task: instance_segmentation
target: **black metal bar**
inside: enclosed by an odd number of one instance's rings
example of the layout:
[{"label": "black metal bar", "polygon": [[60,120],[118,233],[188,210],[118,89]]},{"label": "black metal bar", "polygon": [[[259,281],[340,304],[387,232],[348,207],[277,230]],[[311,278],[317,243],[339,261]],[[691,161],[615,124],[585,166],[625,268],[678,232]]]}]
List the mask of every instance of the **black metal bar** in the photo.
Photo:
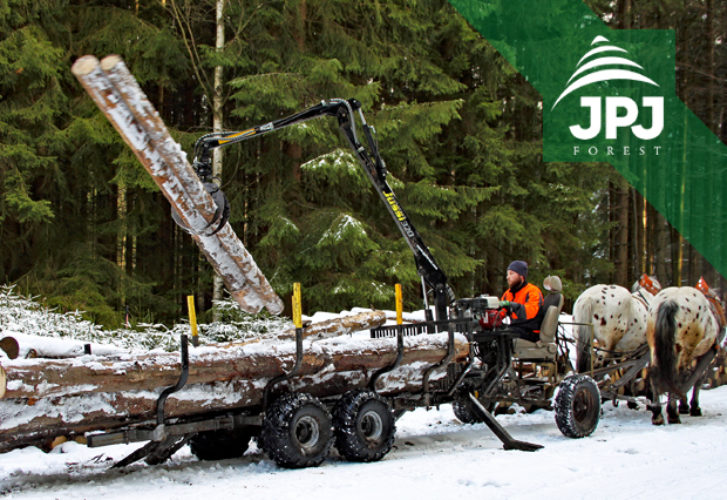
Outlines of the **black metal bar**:
[{"label": "black metal bar", "polygon": [[474,350],[472,342],[470,342],[470,345],[468,357],[468,362],[463,371],[460,375],[455,381],[447,392],[447,396],[452,396],[456,390],[462,382],[466,376],[471,370],[473,366],[475,361],[475,357]]},{"label": "black metal bar", "polygon": [[443,359],[427,368],[423,375],[422,384],[422,389],[428,407],[429,405],[429,379],[433,371],[449,363],[455,355],[455,348],[454,337],[455,333],[453,327],[448,334],[448,343],[447,352]]},{"label": "black metal bar", "polygon": [[478,400],[472,393],[467,393],[475,408],[479,411],[485,423],[490,429],[501,441],[505,450],[535,451],[542,448],[542,445],[527,442],[514,439],[505,428],[500,425],[495,418]]},{"label": "black metal bar", "polygon": [[403,356],[404,345],[403,338],[404,336],[402,328],[397,331],[397,355],[394,362],[390,365],[382,368],[376,371],[372,376],[370,380],[368,385],[369,389],[375,392],[376,390],[375,385],[377,381],[380,376],[393,370],[397,368],[400,364],[402,360]]},{"label": "black metal bar", "polygon": [[173,386],[168,387],[164,389],[157,400],[156,405],[157,425],[164,425],[164,413],[166,401],[169,395],[180,390],[185,385],[188,378],[189,370],[188,343],[188,336],[183,334],[181,337],[181,373],[177,383]]},{"label": "black metal bar", "polygon": [[371,338],[395,337],[401,330],[404,336],[418,335],[425,333],[432,333],[448,331],[452,330],[456,333],[461,333],[468,335],[478,324],[475,320],[464,319],[460,320],[428,321],[416,323],[397,325],[384,326],[370,329],[370,334]]},{"label": "black metal bar", "polygon": [[275,377],[268,382],[264,390],[263,401],[263,412],[267,409],[270,398],[270,394],[274,386],[283,381],[291,378],[298,372],[302,364],[303,356],[303,347],[302,343],[303,339],[303,328],[296,328],[295,336],[296,344],[296,359],[293,368],[288,372]]},{"label": "black metal bar", "polygon": [[495,377],[483,392],[487,397],[491,397],[497,385],[511,366],[512,358],[512,352],[510,347],[511,337],[503,335],[497,337],[498,354],[497,359],[500,366]]}]

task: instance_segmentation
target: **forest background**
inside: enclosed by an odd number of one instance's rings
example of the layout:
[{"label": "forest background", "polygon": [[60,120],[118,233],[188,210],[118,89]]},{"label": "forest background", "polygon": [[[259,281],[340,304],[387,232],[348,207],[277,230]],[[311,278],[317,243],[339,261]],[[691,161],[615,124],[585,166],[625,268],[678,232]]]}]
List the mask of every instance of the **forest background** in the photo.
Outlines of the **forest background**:
[{"label": "forest background", "polygon": [[[538,93],[444,0],[143,0],[129,1],[1,0],[0,5],[0,283],[14,283],[18,292],[41,296],[47,305],[64,310],[82,310],[87,318],[112,328],[120,325],[128,311],[132,322],[172,322],[185,313],[185,295],[195,294],[198,311],[211,310],[214,273],[192,241],[171,219],[168,203],[126,145],[74,79],[69,68],[80,55],[121,55],[177,140],[190,155],[194,139],[215,129],[240,130],[285,116],[332,97],[357,98],[376,133],[392,187],[460,297],[503,292],[505,267],[513,258],[528,260],[536,285],[548,274],[561,275],[570,301],[590,283],[615,283],[629,287],[644,272],[655,275],[663,285],[694,285],[700,276],[724,290],[725,280],[607,163],[543,163],[542,158],[542,100]],[[230,223],[281,297],[290,296],[293,282],[302,282],[304,311],[336,311],[358,305],[393,309],[395,283],[402,283],[407,308],[421,308],[420,285],[411,252],[332,121],[321,119],[227,148],[217,159],[216,169],[232,208]],[[587,4],[613,29],[675,29],[678,97],[723,141],[727,143],[727,3],[715,0],[587,0]]]}]

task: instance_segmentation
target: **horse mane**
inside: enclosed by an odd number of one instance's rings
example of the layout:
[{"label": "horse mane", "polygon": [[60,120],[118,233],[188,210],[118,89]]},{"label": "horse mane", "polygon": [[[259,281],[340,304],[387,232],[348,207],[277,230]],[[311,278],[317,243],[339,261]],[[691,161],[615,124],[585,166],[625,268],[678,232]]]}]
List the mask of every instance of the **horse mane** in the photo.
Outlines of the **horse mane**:
[{"label": "horse mane", "polygon": [[674,318],[679,309],[678,305],[674,300],[669,300],[659,305],[655,325],[654,344],[654,358],[650,372],[655,384],[659,389],[683,396],[682,392],[678,387],[676,379],[676,359],[674,351],[674,347],[676,327]]}]

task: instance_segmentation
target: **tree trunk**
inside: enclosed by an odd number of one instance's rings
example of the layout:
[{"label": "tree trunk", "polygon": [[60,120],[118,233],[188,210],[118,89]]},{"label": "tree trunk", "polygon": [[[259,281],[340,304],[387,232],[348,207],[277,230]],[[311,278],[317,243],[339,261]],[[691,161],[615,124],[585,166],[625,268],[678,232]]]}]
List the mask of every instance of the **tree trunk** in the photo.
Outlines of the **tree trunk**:
[{"label": "tree trunk", "polygon": [[669,232],[669,227],[665,219],[661,214],[656,213],[652,223],[655,227],[655,246],[656,248],[654,257],[656,277],[660,282],[662,287],[666,287],[673,282],[668,264],[667,263],[671,258]]},{"label": "tree trunk", "polygon": [[[213,132],[221,132],[223,128],[223,69],[221,65],[215,67],[214,75],[213,104]],[[225,42],[224,21],[223,14],[224,10],[225,0],[217,0],[216,5],[216,50],[219,54],[223,51]],[[213,175],[221,180],[223,171],[223,150],[218,148],[213,151]],[[213,280],[213,300],[222,300],[223,296],[223,283],[222,279],[219,275],[215,274]],[[219,321],[219,316],[216,312],[213,317],[214,321]]]},{"label": "tree trunk", "polygon": [[617,224],[615,271],[615,283],[630,288],[628,281],[628,273],[629,223],[629,187],[628,182],[624,179],[620,179],[618,183],[616,212]]},{"label": "tree trunk", "polygon": [[[50,398],[37,401],[18,399],[0,401],[0,419],[3,423],[12,420],[13,424],[0,429],[0,452],[6,452],[22,446],[43,445],[58,436],[81,435],[86,432],[100,430],[111,430],[131,423],[154,420],[156,416],[156,403],[160,391],[132,391],[125,392],[90,394],[59,398]],[[209,412],[228,411],[259,407],[262,402],[264,389],[268,379],[261,379],[189,385],[168,397],[165,407],[165,418],[191,417]],[[365,389],[374,369],[356,367],[352,370],[328,373],[324,376],[313,374],[300,376],[276,386],[276,390],[300,390],[318,397],[337,395],[355,389]],[[441,349],[428,351],[417,364],[412,357],[405,359],[402,366],[380,377],[376,383],[377,392],[386,395],[404,392],[421,392],[424,371],[442,358],[446,350]],[[429,381],[434,381],[443,377],[444,370],[435,370]]]},{"label": "tree trunk", "polygon": [[[6,398],[42,398],[87,393],[150,390],[174,384],[179,376],[179,355],[175,353],[154,353],[143,355],[121,355],[110,358],[45,359],[9,361],[2,366],[7,376],[5,385],[0,387],[0,393]],[[256,379],[276,376],[288,370],[294,362],[296,343],[276,338],[203,346],[190,350],[188,384],[206,383],[244,378]],[[381,325],[385,320],[385,314],[379,310],[325,321],[309,327],[312,339],[339,336]],[[344,356],[359,361],[364,368],[385,366],[393,360],[389,340],[378,343],[374,340],[354,341],[340,344]],[[314,343],[304,346],[305,354],[301,373],[314,373],[338,356],[338,344],[328,348]],[[290,339],[291,330],[281,334]],[[362,355],[357,349],[363,349]]]},{"label": "tree trunk", "polygon": [[[162,388],[176,383],[180,372],[174,355],[149,355],[110,362],[84,360],[80,363],[61,361],[45,362],[40,377],[17,378],[17,374],[32,372],[27,362],[21,366],[8,366],[8,391],[0,406],[0,452],[31,444],[39,444],[58,435],[78,434],[95,430],[103,430],[154,419],[156,403]],[[276,341],[262,341],[255,343],[236,343],[193,351],[187,385],[169,397],[165,407],[165,417],[189,417],[210,412],[260,408],[268,380],[291,369],[295,356],[293,343]],[[376,370],[392,365],[396,358],[396,338],[352,339],[346,342],[323,342],[306,345],[301,370],[288,382],[276,386],[276,390],[300,390],[319,396],[331,396],[367,386]],[[377,390],[384,394],[421,391],[424,373],[447,356],[448,333],[406,337],[401,366],[377,379]],[[463,362],[468,358],[469,344],[463,336],[456,335],[454,361]],[[445,369],[433,371],[430,381],[435,381],[445,375]],[[60,389],[53,386],[57,382],[66,385]]]}]

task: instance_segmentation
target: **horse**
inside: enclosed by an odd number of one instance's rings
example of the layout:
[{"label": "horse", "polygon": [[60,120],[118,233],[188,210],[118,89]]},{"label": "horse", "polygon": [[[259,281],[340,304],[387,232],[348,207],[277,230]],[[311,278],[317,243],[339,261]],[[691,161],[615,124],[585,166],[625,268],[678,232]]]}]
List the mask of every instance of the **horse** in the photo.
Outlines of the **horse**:
[{"label": "horse", "polygon": [[[646,334],[651,356],[649,375],[652,391],[652,424],[657,425],[664,425],[664,419],[661,411],[660,394],[668,391],[667,418],[670,424],[681,423],[679,413],[688,413],[693,416],[702,416],[698,400],[701,381],[707,372],[699,366],[699,360],[713,349],[715,353],[724,333],[720,322],[724,321],[724,312],[719,312],[721,305],[717,298],[713,303],[707,298],[708,286],[701,280],[702,289],[693,287],[669,287],[659,292],[650,305]],[[686,394],[691,386],[692,397],[687,407]],[[679,396],[680,402],[678,413],[674,396]]]},{"label": "horse", "polygon": [[606,357],[615,352],[630,352],[646,344],[646,332],[648,305],[654,295],[660,289],[660,285],[655,278],[644,275],[633,287],[633,293],[618,285],[595,285],[589,288],[578,297],[573,308],[574,321],[577,325],[576,346],[578,372],[588,371],[591,367],[590,353],[593,341],[597,341],[599,348],[606,355],[600,357],[596,364],[601,364]]}]

